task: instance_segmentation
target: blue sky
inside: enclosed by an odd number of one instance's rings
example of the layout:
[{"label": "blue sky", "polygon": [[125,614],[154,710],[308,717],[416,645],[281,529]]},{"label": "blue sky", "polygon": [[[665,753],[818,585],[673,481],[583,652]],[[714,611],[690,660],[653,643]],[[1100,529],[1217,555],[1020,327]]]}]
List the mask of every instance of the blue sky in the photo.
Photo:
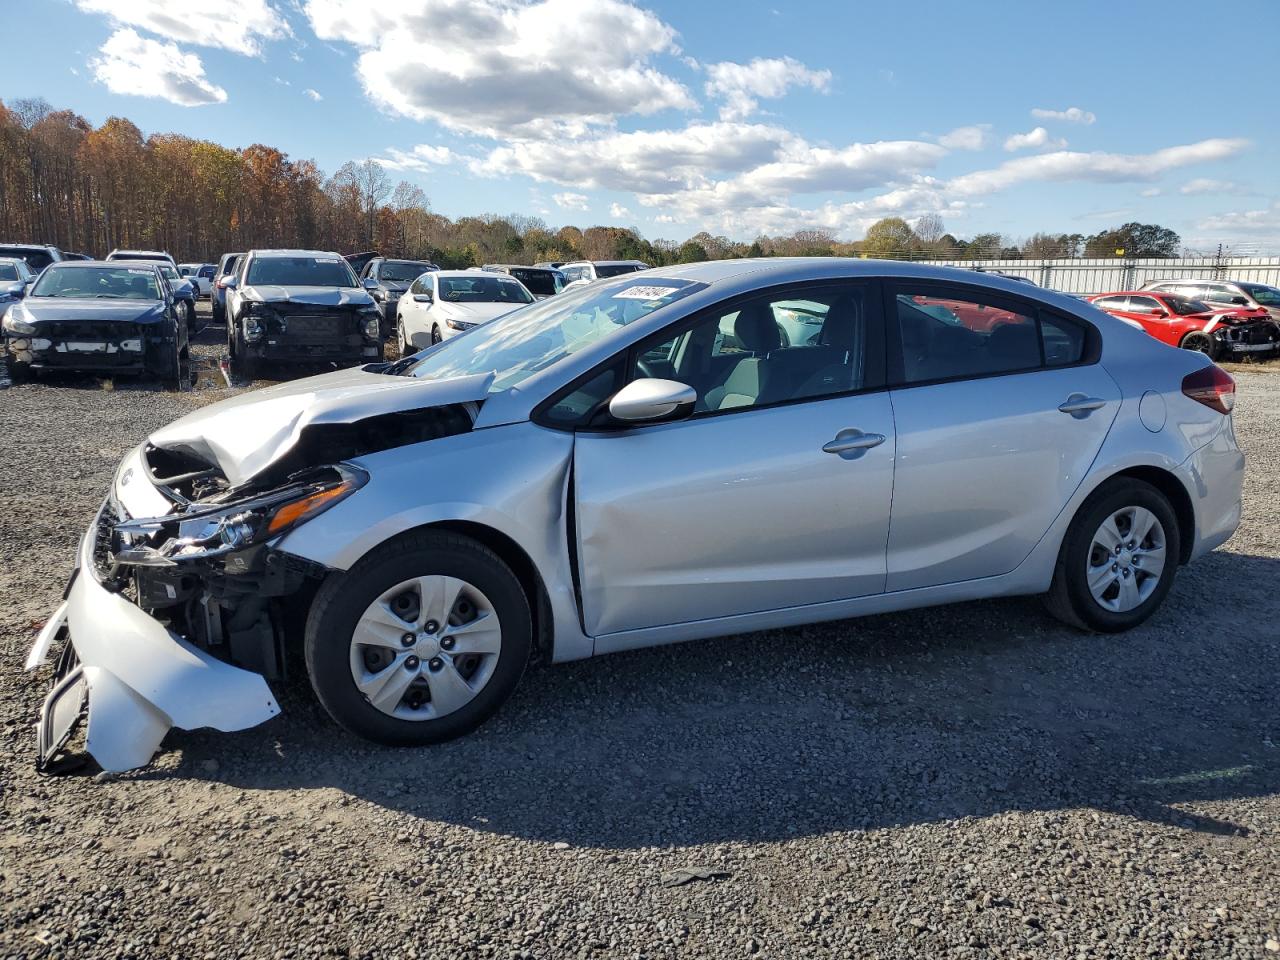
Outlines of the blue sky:
[{"label": "blue sky", "polygon": [[702,229],[739,238],[818,227],[853,240],[880,216],[938,213],[957,236],[995,231],[1017,239],[1036,231],[1090,233],[1131,219],[1171,226],[1194,248],[1225,242],[1239,251],[1280,253],[1280,153],[1272,43],[1280,27],[1278,0],[1035,3],[1017,2],[626,2],[622,0],[46,0],[22,5],[25,28],[0,61],[0,99],[39,96],[97,122],[124,115],[148,132],[177,132],[235,146],[264,142],[332,171],[347,159],[383,159],[393,177],[423,185],[435,210],[446,215],[517,212],[560,223],[629,225],[650,237],[682,239]]}]

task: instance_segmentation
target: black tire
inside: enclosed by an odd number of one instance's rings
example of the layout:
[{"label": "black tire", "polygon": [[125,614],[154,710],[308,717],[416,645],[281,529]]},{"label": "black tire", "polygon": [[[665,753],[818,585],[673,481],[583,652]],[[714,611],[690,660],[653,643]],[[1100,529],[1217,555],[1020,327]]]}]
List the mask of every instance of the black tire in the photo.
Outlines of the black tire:
[{"label": "black tire", "polygon": [[1187,333],[1180,343],[1181,348],[1203,353],[1216,362],[1221,354],[1221,347],[1210,335],[1200,332]]},{"label": "black tire", "polygon": [[413,352],[407,337],[406,337],[402,319],[397,316],[396,323],[396,343],[399,357],[403,358]]},{"label": "black tire", "polygon": [[[379,547],[345,573],[333,573],[320,587],[308,615],[304,644],[308,674],[319,701],[334,720],[345,729],[368,740],[392,746],[416,746],[444,742],[469,733],[494,714],[515,690],[529,661],[532,648],[532,623],[528,601],[515,575],[497,554],[475,541],[456,534],[430,531],[408,534]],[[501,624],[501,647],[496,665],[485,686],[465,705],[437,719],[419,720],[398,719],[373,707],[357,689],[350,667],[350,644],[356,624],[376,597],[408,578],[442,573],[471,582],[489,598]]]},{"label": "black tire", "polygon": [[253,381],[258,375],[258,363],[256,358],[250,355],[240,327],[233,322],[229,328],[229,342],[230,350],[229,365],[232,378],[248,382]]},{"label": "black tire", "polygon": [[211,322],[219,324],[225,323],[225,312],[224,308],[218,306],[211,296]]},{"label": "black tire", "polygon": [[[1060,552],[1051,587],[1044,600],[1050,614],[1067,624],[1086,631],[1114,633],[1134,628],[1149,618],[1164,600],[1172,586],[1180,556],[1180,532],[1174,510],[1165,495],[1149,484],[1132,478],[1122,477],[1106,482],[1083,503],[1069,527]],[[1153,513],[1163,529],[1165,548],[1164,566],[1154,589],[1145,601],[1129,611],[1119,612],[1106,609],[1095,599],[1089,588],[1086,572],[1094,535],[1109,516],[1129,506],[1143,507]]]},{"label": "black tire", "polygon": [[431,337],[432,346],[433,345],[441,343],[443,338],[438,324],[434,324],[432,328]]},{"label": "black tire", "polygon": [[165,368],[160,372],[161,378],[168,389],[175,391],[185,391],[191,387],[192,373],[189,349],[189,328],[185,320],[180,320],[176,329],[173,347],[170,356],[166,358]]},{"label": "black tire", "polygon": [[11,355],[8,358],[8,369],[10,380],[14,383],[30,383],[34,378],[34,371],[32,365],[26,362],[20,362]]}]

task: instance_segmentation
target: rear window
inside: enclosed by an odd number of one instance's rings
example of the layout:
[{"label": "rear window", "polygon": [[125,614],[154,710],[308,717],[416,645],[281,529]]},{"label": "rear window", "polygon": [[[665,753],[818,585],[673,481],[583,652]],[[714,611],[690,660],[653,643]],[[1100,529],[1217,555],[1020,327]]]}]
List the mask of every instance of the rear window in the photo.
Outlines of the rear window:
[{"label": "rear window", "polygon": [[55,264],[43,273],[32,290],[31,296],[74,299],[121,299],[158,300],[162,297],[154,269],[137,267],[62,267]]},{"label": "rear window", "polygon": [[352,287],[357,286],[355,277],[346,261],[338,257],[274,257],[254,257],[250,264],[246,281],[249,285],[263,284],[293,286]]},{"label": "rear window", "polygon": [[0,256],[14,258],[23,259],[34,272],[39,272],[55,260],[51,254],[42,249],[34,249],[19,247],[8,247],[0,246]]}]

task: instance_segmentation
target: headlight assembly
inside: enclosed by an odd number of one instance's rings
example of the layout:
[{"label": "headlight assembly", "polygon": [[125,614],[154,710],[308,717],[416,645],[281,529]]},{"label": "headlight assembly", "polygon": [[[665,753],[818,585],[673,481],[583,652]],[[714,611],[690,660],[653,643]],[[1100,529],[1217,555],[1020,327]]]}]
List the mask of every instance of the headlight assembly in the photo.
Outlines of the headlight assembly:
[{"label": "headlight assembly", "polygon": [[446,318],[446,325],[451,329],[458,331],[463,331],[473,327],[477,324],[457,320],[450,318]]},{"label": "headlight assembly", "polygon": [[338,465],[309,472],[278,489],[226,504],[191,504],[186,511],[163,517],[123,521],[115,526],[128,545],[113,556],[116,563],[143,566],[172,566],[180,562],[204,560],[270,541],[314,518],[361,488],[369,478],[362,470],[346,465]]},{"label": "headlight assembly", "polygon": [[16,317],[13,308],[4,315],[2,326],[5,332],[13,334],[26,335],[30,335],[37,332],[35,325]]}]

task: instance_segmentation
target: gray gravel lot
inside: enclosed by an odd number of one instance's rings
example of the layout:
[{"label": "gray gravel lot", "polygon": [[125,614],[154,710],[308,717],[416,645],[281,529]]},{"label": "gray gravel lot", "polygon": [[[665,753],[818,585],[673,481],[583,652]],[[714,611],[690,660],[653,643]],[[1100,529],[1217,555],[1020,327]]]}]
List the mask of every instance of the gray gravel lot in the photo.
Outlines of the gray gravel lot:
[{"label": "gray gravel lot", "polygon": [[[977,603],[644,651],[534,671],[496,720],[468,739],[420,752],[371,747],[334,727],[299,680],[279,691],[284,715],[241,735],[172,731],[153,767],[104,783],[87,770],[52,780],[34,774],[32,724],[47,678],[22,675],[21,657],[57,601],[76,544],[125,449],[186,409],[228,394],[209,377],[192,394],[174,395],[145,385],[70,379],[0,392],[0,956],[179,957],[1211,957],[1280,955],[1280,363],[1241,372],[1236,425],[1250,458],[1245,525],[1227,546],[1182,572],[1164,609],[1142,629],[1116,638],[1078,635],[1048,619],[1035,599]],[[688,866],[720,875],[668,887],[663,877]],[[201,353],[216,356],[221,329],[211,329]]]}]

